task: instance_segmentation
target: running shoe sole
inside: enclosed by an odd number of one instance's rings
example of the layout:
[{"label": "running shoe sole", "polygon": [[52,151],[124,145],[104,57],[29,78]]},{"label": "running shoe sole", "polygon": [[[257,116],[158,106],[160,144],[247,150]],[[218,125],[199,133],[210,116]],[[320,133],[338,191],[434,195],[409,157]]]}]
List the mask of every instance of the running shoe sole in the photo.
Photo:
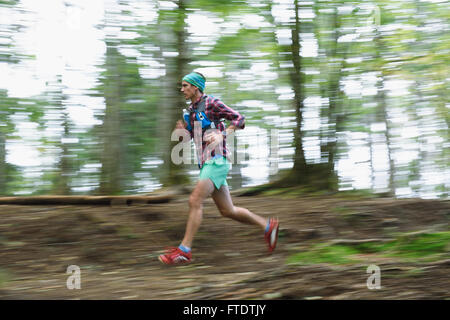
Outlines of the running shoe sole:
[{"label": "running shoe sole", "polygon": [[270,228],[268,232],[265,236],[266,241],[268,244],[269,248],[269,252],[273,252],[276,247],[278,238],[279,228],[279,224],[278,219],[273,219],[271,218],[270,224]]}]

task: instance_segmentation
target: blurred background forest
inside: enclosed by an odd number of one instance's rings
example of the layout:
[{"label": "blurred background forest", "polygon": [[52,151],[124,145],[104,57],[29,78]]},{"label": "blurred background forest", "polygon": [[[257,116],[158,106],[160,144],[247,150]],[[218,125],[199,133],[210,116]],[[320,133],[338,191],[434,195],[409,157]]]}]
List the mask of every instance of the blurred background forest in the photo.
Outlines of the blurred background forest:
[{"label": "blurred background forest", "polygon": [[283,185],[304,185],[324,190],[344,190],[363,189],[399,197],[446,198],[450,188],[449,107],[450,10],[448,1],[434,0],[347,1],[251,0],[178,0],[174,1],[138,0],[1,0],[0,5],[0,195],[79,194],[124,194],[145,193],[195,180],[198,174],[197,164],[177,166],[170,161],[172,131],[186,103],[179,91],[182,76],[196,69],[207,77],[206,90],[246,116],[246,128],[236,134],[235,153],[244,160],[232,167],[228,181],[232,190],[277,181]]}]

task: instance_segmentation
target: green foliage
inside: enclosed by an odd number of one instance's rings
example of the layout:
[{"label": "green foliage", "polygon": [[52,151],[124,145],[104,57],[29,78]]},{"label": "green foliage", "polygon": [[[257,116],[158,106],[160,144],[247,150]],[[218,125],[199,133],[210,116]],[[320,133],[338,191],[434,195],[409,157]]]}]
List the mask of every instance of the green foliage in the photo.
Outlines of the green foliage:
[{"label": "green foliage", "polygon": [[[330,244],[317,244],[312,246],[309,250],[302,252],[293,254],[288,257],[286,263],[291,264],[317,264],[321,263],[340,264],[358,263],[359,259],[358,255],[375,255],[396,258],[405,260],[424,261],[432,261],[449,255],[450,251],[450,232],[437,232],[435,233],[424,233],[420,234],[412,233],[400,234],[395,240],[388,242],[371,242],[352,245]],[[343,208],[336,211],[342,211],[347,212],[347,209]]]},{"label": "green foliage", "polygon": [[355,263],[358,261],[349,257],[358,253],[358,251],[353,248],[348,246],[338,245],[333,245],[319,244],[321,245],[316,245],[308,251],[295,254],[288,257],[286,263],[291,264],[316,264],[325,263],[342,265],[343,264]]},{"label": "green foliage", "polygon": [[344,199],[353,200],[368,199],[377,197],[377,196],[372,190],[368,189],[357,189],[359,190],[354,190],[340,191],[335,194],[335,198],[336,197]]},{"label": "green foliage", "polygon": [[16,5],[19,1],[20,0],[0,0],[0,5]]},{"label": "green foliage", "polygon": [[450,253],[450,232],[437,232],[439,233],[411,234],[404,234],[399,236],[396,240],[385,243],[371,243],[361,244],[357,246],[357,249],[365,253],[381,253],[389,256],[393,256],[408,259],[420,259],[439,254]]},{"label": "green foliage", "polygon": [[246,69],[250,67],[252,62],[250,58],[247,54],[248,51],[257,50],[272,52],[275,48],[273,43],[269,42],[269,36],[266,34],[261,34],[259,29],[252,29],[240,28],[236,34],[226,35],[220,38],[215,45],[211,53],[217,59],[222,58],[227,55],[237,54],[242,55],[242,58],[238,60],[238,64],[234,61],[238,69]]}]

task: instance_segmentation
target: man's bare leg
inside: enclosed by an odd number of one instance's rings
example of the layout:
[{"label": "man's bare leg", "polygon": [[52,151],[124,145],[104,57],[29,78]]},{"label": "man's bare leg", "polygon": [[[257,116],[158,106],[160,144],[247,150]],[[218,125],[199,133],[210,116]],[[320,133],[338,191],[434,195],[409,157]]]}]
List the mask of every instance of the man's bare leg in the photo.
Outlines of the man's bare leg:
[{"label": "man's bare leg", "polygon": [[189,215],[186,227],[185,235],[181,243],[185,247],[191,248],[192,246],[193,239],[200,225],[202,220],[203,202],[206,198],[212,194],[215,188],[213,182],[209,179],[201,179],[197,184],[195,188],[191,194],[189,200]]},{"label": "man's bare leg", "polygon": [[231,197],[229,190],[227,186],[222,185],[218,191],[216,188],[212,194],[212,197],[217,207],[222,215],[240,222],[248,224],[252,224],[258,226],[265,231],[267,224],[267,219],[257,215],[245,208],[239,207],[234,206]]}]

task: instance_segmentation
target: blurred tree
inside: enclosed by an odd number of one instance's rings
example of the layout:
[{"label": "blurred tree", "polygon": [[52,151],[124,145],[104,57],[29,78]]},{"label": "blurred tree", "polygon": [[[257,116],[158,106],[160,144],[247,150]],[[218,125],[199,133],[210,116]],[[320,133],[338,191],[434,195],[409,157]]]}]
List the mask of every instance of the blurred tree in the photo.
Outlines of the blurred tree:
[{"label": "blurred tree", "polygon": [[388,108],[386,92],[386,69],[382,55],[382,53],[387,51],[380,28],[382,26],[375,26],[375,35],[374,39],[375,51],[374,61],[379,71],[379,75],[377,81],[377,94],[375,99],[377,104],[376,115],[376,122],[384,124],[384,140],[386,147],[389,166],[388,173],[389,178],[388,179],[387,194],[391,195],[395,195],[395,178],[394,180],[395,169],[391,139],[391,127],[387,111]]},{"label": "blurred tree", "polygon": [[99,161],[101,165],[99,194],[121,194],[126,188],[131,189],[136,183],[134,174],[141,169],[143,158],[152,150],[155,139],[147,132],[150,125],[156,122],[158,115],[152,112],[147,103],[145,92],[146,88],[139,72],[139,65],[134,58],[127,57],[120,52],[121,41],[108,39],[107,44],[106,56],[100,83],[92,95],[104,97],[106,106],[104,114],[101,118],[102,124],[93,129],[91,133],[98,136],[101,142],[97,151],[91,150],[95,153],[91,157],[93,161]]},{"label": "blurred tree", "polygon": [[290,57],[292,64],[292,66],[289,71],[289,76],[291,81],[291,85],[294,92],[294,98],[293,102],[295,109],[296,126],[294,129],[294,143],[295,149],[293,169],[284,180],[283,184],[287,185],[298,184],[309,184],[310,172],[307,167],[303,145],[303,137],[304,137],[302,128],[303,122],[303,117],[304,101],[306,97],[305,92],[305,80],[302,68],[302,58],[300,54],[301,45],[300,40],[301,24],[299,16],[299,0],[294,0],[294,14],[295,16],[293,25],[291,27],[291,37],[292,41],[290,47]]},{"label": "blurred tree", "polygon": [[127,102],[136,90],[143,85],[139,75],[138,66],[134,63],[128,62],[127,58],[119,52],[116,41],[107,41],[106,59],[102,79],[102,85],[97,89],[103,97],[104,95],[106,107],[100,132],[101,136],[101,149],[100,160],[102,165],[101,172],[99,192],[102,194],[116,194],[121,193],[128,175],[132,174],[133,162],[129,160],[128,147],[128,142],[133,140],[133,136],[129,134],[128,127],[138,126],[137,119],[127,119],[128,113],[127,111],[128,107]]},{"label": "blurred tree", "polygon": [[0,101],[1,105],[0,112],[0,194],[7,194],[9,190],[8,189],[7,185],[11,175],[12,166],[6,162],[6,139],[8,135],[14,133],[14,124],[10,121],[9,116],[12,111],[13,107],[16,106],[16,100],[8,97],[5,90],[0,90]]},{"label": "blurred tree", "polygon": [[[285,62],[289,62],[288,74],[291,86],[294,93],[293,103],[295,110],[295,123],[293,144],[295,148],[293,160],[294,164],[292,169],[285,173],[276,181],[269,185],[274,186],[286,187],[298,185],[307,185],[314,188],[321,189],[335,190],[337,187],[337,178],[334,170],[336,131],[330,130],[331,124],[336,125],[337,118],[336,117],[339,89],[339,82],[340,70],[333,70],[330,74],[333,78],[328,81],[329,86],[328,89],[334,96],[330,97],[330,104],[327,109],[323,108],[323,113],[327,119],[328,124],[326,127],[328,131],[325,140],[326,146],[322,148],[322,153],[327,154],[328,158],[327,166],[321,163],[307,163],[305,155],[303,122],[304,102],[307,96],[305,84],[306,80],[304,68],[305,67],[301,53],[301,41],[300,36],[303,32],[302,27],[312,28],[311,23],[302,23],[300,17],[300,4],[298,0],[293,0],[293,22],[289,23],[291,38],[291,42],[289,46],[281,45],[282,59]],[[334,20],[337,25],[337,18]],[[334,28],[339,28],[335,24]]]},{"label": "blurred tree", "polygon": [[[22,111],[29,114],[32,121],[38,121],[43,115],[42,111],[43,109],[38,99],[22,99],[14,97],[10,97],[7,90],[0,89],[0,195],[5,195],[13,193],[16,187],[19,189],[23,186],[21,173],[18,167],[7,162],[6,157],[7,153],[6,146],[8,138],[15,139],[14,134],[16,130],[16,124],[12,121],[11,116],[16,112]],[[5,23],[5,20],[0,20],[0,64],[14,65],[15,66],[19,64],[24,60],[34,58],[24,54],[16,47],[13,36],[27,28],[21,22],[13,23]],[[20,10],[17,6],[20,2],[16,0],[10,0],[8,1],[0,1],[0,16],[5,17],[14,16]]]},{"label": "blurred tree", "polygon": [[121,175],[122,177],[124,163],[123,156],[125,152],[121,132],[120,112],[121,104],[125,98],[125,93],[126,87],[122,80],[126,76],[125,69],[126,63],[125,59],[118,51],[115,42],[107,42],[106,59],[105,63],[104,92],[106,107],[102,127],[102,151],[101,160],[102,166],[101,171],[100,186],[99,190],[100,194],[118,194],[122,189]]},{"label": "blurred tree", "polygon": [[[9,98],[6,90],[0,90],[0,194],[4,194],[7,193],[7,186],[6,186],[8,174],[6,159],[6,137],[8,133],[12,132],[13,127],[9,120],[9,115],[11,111],[11,105],[14,104],[13,99]],[[3,32],[0,35],[0,62],[7,63],[17,63],[18,61],[15,57],[12,51],[12,42],[13,28],[9,25],[2,24],[0,20],[0,25]],[[0,1],[0,10],[11,10],[12,5],[16,4],[16,1]]]},{"label": "blurred tree", "polygon": [[[328,41],[324,41],[325,61],[323,61],[324,70],[327,78],[325,84],[323,92],[328,99],[328,106],[321,107],[321,117],[324,124],[321,129],[321,156],[325,157],[327,165],[322,177],[323,185],[324,189],[333,190],[337,190],[338,186],[338,180],[335,166],[338,154],[337,133],[343,129],[344,123],[344,113],[342,105],[343,97],[341,89],[341,81],[347,52],[338,42],[341,35],[341,18],[337,10],[342,4],[341,0],[337,2],[327,3],[330,10],[331,8],[331,14],[322,13],[328,21],[328,32],[331,36]],[[317,38],[321,38],[320,33]],[[321,20],[325,24],[325,20]]]},{"label": "blurred tree", "polygon": [[184,75],[190,72],[188,64],[191,61],[187,41],[186,21],[187,9],[185,0],[175,0],[177,6],[176,10],[159,10],[158,24],[160,41],[159,42],[166,71],[166,74],[161,84],[163,92],[163,96],[157,107],[158,113],[161,142],[162,157],[164,161],[163,168],[164,175],[160,179],[164,186],[173,186],[185,184],[189,182],[189,178],[183,166],[174,164],[171,158],[171,153],[172,149],[178,142],[171,141],[171,135],[175,127],[176,120],[182,119],[182,106],[186,104],[180,91],[181,87],[181,80]]},{"label": "blurred tree", "polygon": [[67,195],[71,193],[70,182],[70,176],[74,175],[75,171],[75,167],[69,149],[69,145],[65,139],[69,138],[71,125],[67,109],[66,108],[65,101],[67,97],[63,92],[64,88],[62,84],[62,76],[58,74],[56,83],[48,86],[49,88],[53,87],[54,89],[48,92],[47,96],[48,96],[49,105],[47,109],[51,107],[56,109],[60,115],[62,130],[62,134],[61,138],[57,140],[56,147],[60,150],[59,159],[56,170],[53,173],[52,185],[53,187],[52,193],[54,194]]}]

